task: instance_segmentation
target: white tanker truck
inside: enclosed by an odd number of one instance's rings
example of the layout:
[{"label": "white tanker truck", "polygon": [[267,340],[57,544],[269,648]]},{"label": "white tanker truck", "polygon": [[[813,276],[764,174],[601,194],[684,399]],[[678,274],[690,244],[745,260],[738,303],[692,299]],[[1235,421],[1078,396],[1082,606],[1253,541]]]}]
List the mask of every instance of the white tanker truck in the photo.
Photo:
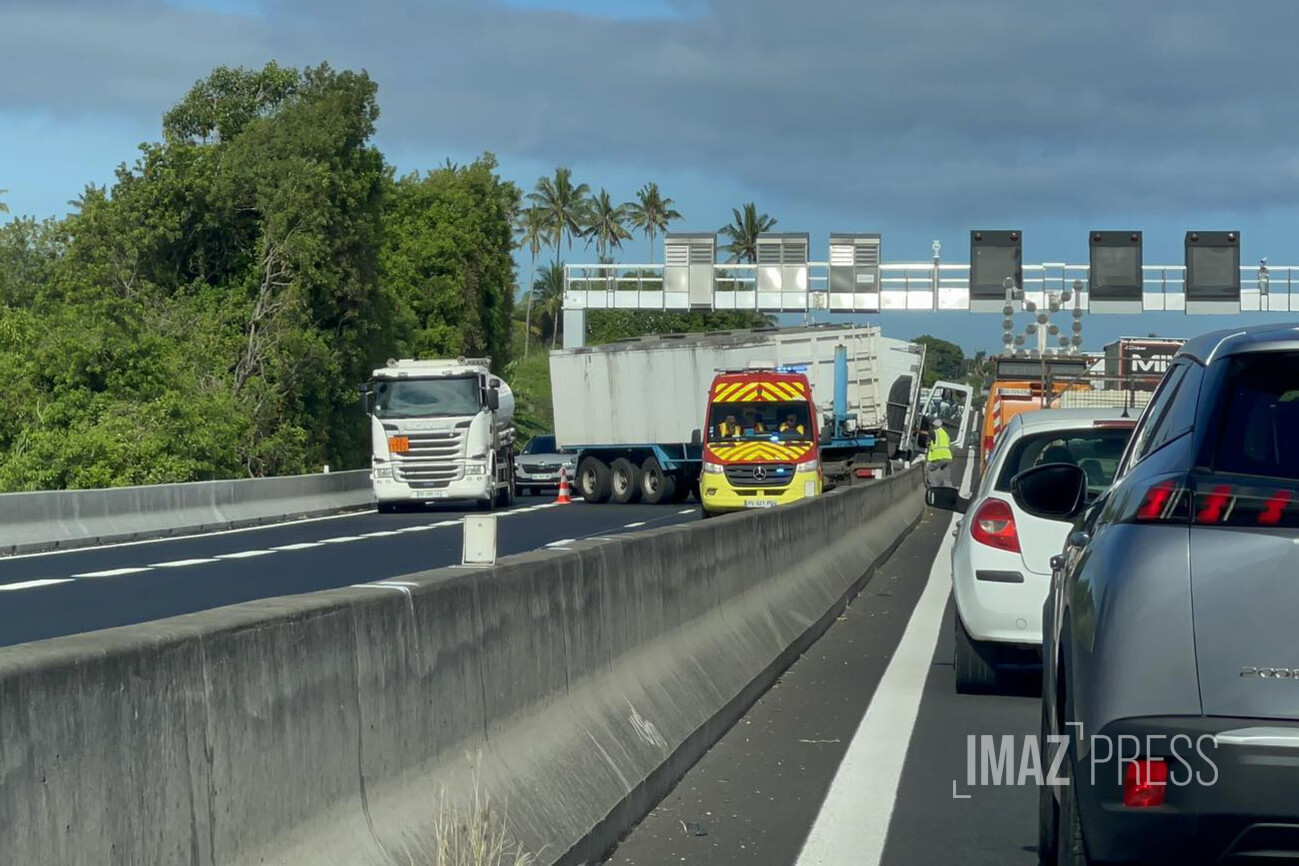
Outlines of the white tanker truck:
[{"label": "white tanker truck", "polygon": [[380,513],[390,513],[427,502],[474,501],[487,510],[512,505],[514,493],[514,398],[509,386],[490,372],[490,358],[461,358],[440,360],[390,360],[386,367],[373,371],[371,381],[362,386],[362,403],[370,419],[372,446],[372,484]]}]

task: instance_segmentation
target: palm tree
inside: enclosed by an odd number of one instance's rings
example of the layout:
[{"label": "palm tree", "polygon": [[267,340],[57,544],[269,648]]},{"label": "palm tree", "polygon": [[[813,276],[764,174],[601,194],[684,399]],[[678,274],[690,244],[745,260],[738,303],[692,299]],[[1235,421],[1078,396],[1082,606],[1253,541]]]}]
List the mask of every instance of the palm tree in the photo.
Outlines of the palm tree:
[{"label": "palm tree", "polygon": [[564,267],[562,262],[555,260],[543,269],[533,286],[532,294],[539,296],[540,309],[549,319],[551,323],[552,348],[556,348],[563,304],[564,282]]},{"label": "palm tree", "polygon": [[534,192],[527,197],[547,215],[547,227],[557,254],[566,236],[571,250],[573,235],[581,234],[586,222],[587,198],[590,192],[588,184],[573,185],[571,168],[558,167],[553,178],[543,177],[538,180]]},{"label": "palm tree", "polygon": [[597,196],[592,197],[588,206],[588,224],[583,233],[588,245],[594,240],[597,246],[597,252],[602,263],[613,248],[621,248],[622,241],[631,239],[631,234],[626,228],[628,204],[614,206],[607,190],[602,188]]},{"label": "palm tree", "polygon": [[730,239],[730,243],[722,248],[730,254],[729,262],[756,262],[756,246],[758,236],[774,227],[778,221],[765,213],[758,214],[755,203],[750,202],[742,206],[742,210],[733,209],[733,221],[719,230],[722,235]]},{"label": "palm tree", "polygon": [[548,230],[547,213],[539,207],[531,207],[520,211],[516,221],[516,232],[519,236],[520,247],[528,249],[530,256],[529,287],[525,319],[525,357],[528,357],[531,332],[531,315],[533,307],[536,259],[546,242]]},{"label": "palm tree", "polygon": [[666,231],[670,221],[681,219],[681,214],[673,209],[674,199],[662,197],[657,184],[649,181],[637,192],[637,201],[628,205],[629,222],[648,236],[650,247],[650,264],[654,263],[654,240],[657,233]]}]

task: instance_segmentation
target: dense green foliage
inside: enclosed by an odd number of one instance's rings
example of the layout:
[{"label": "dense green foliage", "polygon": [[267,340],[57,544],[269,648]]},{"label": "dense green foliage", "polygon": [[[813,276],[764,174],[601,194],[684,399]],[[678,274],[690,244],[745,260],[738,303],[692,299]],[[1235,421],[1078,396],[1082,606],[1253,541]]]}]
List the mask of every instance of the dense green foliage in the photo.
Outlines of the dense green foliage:
[{"label": "dense green foliage", "polygon": [[[489,356],[515,389],[519,427],[526,436],[552,427],[547,353],[528,351],[537,343],[557,345],[562,325],[563,257],[582,238],[604,261],[638,230],[651,243],[681,216],[653,182],[643,185],[634,202],[618,203],[603,188],[595,195],[562,166],[527,193],[500,177],[494,156],[398,178],[372,141],[379,112],[376,85],[367,74],[321,67],[298,70],[270,63],[260,70],[217,68],[163,116],[161,141],[144,143],[133,165],[120,165],[108,187],[87,186],[64,220],[13,219],[0,225],[0,375],[8,388],[8,411],[0,416],[0,491],[94,487],[297,473],[368,465],[368,431],[357,405],[357,386],[388,357]],[[589,339],[598,343],[647,334],[761,326],[767,319],[747,313],[631,313],[610,311],[591,314]],[[528,256],[528,290],[516,305],[515,247]]]},{"label": "dense green foliage", "polygon": [[913,342],[923,344],[926,348],[924,369],[922,375],[922,387],[931,387],[937,380],[958,381],[965,375],[965,354],[959,345],[930,335],[923,335],[915,338]]}]

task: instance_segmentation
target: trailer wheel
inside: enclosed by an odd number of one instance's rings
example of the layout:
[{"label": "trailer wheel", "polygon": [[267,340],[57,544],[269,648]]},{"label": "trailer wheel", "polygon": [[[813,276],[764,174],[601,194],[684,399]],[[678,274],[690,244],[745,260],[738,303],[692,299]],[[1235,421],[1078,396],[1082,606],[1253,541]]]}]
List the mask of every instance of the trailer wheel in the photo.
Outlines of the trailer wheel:
[{"label": "trailer wheel", "polygon": [[641,470],[634,464],[625,458],[617,458],[611,466],[611,498],[613,502],[620,504],[630,504],[639,501],[641,496]]},{"label": "trailer wheel", "polygon": [[661,466],[655,457],[651,456],[645,460],[641,466],[641,484],[642,502],[653,505],[672,501],[676,493],[677,485],[675,476],[664,472]]},{"label": "trailer wheel", "polygon": [[587,457],[582,460],[577,473],[577,483],[578,491],[586,502],[594,504],[601,504],[609,501],[611,490],[611,475],[609,467],[601,460],[595,457]]},{"label": "trailer wheel", "polygon": [[674,489],[670,499],[671,503],[678,504],[686,502],[691,496],[692,490],[696,483],[693,478],[686,476],[674,477]]}]

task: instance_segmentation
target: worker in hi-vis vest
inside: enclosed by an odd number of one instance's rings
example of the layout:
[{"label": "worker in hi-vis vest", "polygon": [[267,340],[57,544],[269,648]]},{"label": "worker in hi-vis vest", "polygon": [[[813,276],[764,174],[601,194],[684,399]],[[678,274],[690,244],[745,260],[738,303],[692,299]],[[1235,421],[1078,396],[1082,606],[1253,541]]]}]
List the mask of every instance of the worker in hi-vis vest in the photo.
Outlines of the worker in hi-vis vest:
[{"label": "worker in hi-vis vest", "polygon": [[932,423],[932,430],[926,454],[926,465],[925,470],[928,487],[944,487],[949,488],[953,486],[950,471],[952,456],[950,437],[944,427],[944,421],[936,416]]}]

